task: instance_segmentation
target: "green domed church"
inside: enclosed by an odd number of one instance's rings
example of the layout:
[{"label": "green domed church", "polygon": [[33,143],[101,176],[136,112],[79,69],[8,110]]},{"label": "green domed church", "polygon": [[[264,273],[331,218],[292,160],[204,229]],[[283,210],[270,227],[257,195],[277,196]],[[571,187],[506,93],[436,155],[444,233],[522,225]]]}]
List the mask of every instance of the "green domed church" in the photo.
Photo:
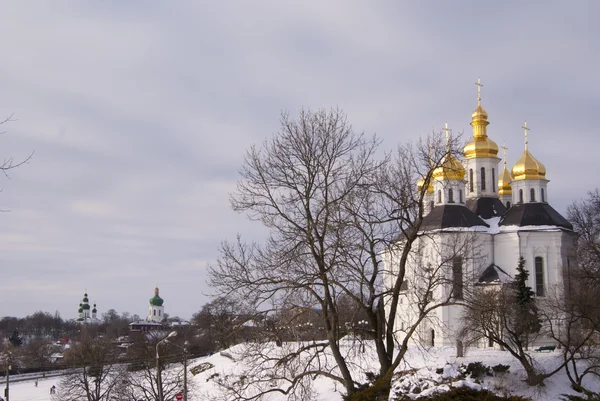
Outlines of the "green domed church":
[{"label": "green domed church", "polygon": [[159,295],[159,289],[157,286],[155,289],[155,295],[149,300],[149,304],[148,315],[146,320],[149,321],[158,323],[162,322],[165,317],[164,314],[164,307],[163,305],[164,301]]},{"label": "green domed church", "polygon": [[85,293],[83,298],[79,305],[77,322],[84,323],[93,323],[98,322],[97,315],[97,311],[96,304],[93,305],[93,308],[90,307],[88,295],[89,294]]}]

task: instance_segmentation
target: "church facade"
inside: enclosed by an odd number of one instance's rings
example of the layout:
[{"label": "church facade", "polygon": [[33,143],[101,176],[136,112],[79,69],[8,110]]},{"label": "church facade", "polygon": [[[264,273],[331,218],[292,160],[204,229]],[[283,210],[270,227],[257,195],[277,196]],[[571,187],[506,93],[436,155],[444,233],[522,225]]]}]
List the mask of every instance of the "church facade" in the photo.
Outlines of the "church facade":
[{"label": "church facade", "polygon": [[[477,286],[496,286],[513,280],[520,256],[524,258],[529,275],[528,284],[539,298],[547,296],[550,289],[562,283],[562,271],[569,268],[576,236],[570,223],[551,206],[545,166],[532,155],[528,148],[527,135],[528,128],[525,122],[525,148],[520,158],[510,171],[506,168],[506,152],[503,161],[498,156],[499,147],[487,134],[488,116],[478,95],[478,105],[471,117],[473,133],[460,159],[448,152],[437,169],[432,170],[424,198],[425,214],[418,237],[413,245],[406,268],[405,280],[399,301],[395,330],[400,340],[417,319],[419,307],[427,298],[437,300],[460,301],[466,291]],[[419,325],[412,339],[424,345],[453,346],[460,339],[462,306],[449,304],[436,308]],[[386,282],[389,286],[398,272],[397,261],[404,245],[399,241],[382,254],[387,273]],[[418,182],[419,189],[423,188],[426,180],[422,179]]]}]

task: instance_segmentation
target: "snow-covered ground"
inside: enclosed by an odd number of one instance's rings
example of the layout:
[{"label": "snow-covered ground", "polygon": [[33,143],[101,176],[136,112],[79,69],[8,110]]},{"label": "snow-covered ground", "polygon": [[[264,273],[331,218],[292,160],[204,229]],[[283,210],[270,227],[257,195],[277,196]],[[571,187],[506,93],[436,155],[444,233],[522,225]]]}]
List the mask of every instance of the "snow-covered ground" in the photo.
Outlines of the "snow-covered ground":
[{"label": "snow-covered ground", "polygon": [[[395,389],[411,391],[416,387],[420,387],[421,395],[428,394],[438,388],[445,388],[449,384],[437,384],[443,381],[455,386],[464,385],[487,388],[499,394],[516,394],[526,396],[538,401],[552,401],[559,400],[561,394],[576,394],[570,388],[568,380],[563,370],[547,380],[544,388],[532,388],[523,383],[524,372],[517,362],[506,352],[489,349],[468,349],[466,357],[456,358],[454,348],[424,348],[410,348],[405,364],[398,371],[413,371],[395,382]],[[244,369],[243,361],[235,360],[235,355],[239,355],[240,345],[226,352],[234,359],[219,353],[208,357],[190,361],[190,368],[209,361],[215,367],[194,376],[189,372],[189,379],[195,387],[194,394],[189,397],[190,401],[218,400],[219,386],[213,381],[217,378],[232,377]],[[10,386],[10,401],[51,401],[49,390],[52,385],[59,387],[60,378],[39,379],[38,387],[34,387],[34,381],[13,382]],[[457,374],[460,366],[477,361],[489,366],[502,364],[511,366],[508,373],[494,377],[484,376],[478,384],[472,379],[452,379]],[[315,392],[311,399],[317,401],[341,401],[343,388],[324,378],[317,378],[312,382]],[[540,369],[547,371],[560,364],[560,352],[532,353]],[[600,392],[600,382],[591,378],[584,384],[593,390]],[[360,363],[361,368],[370,365],[369,348]],[[286,396],[274,394],[268,398],[269,401],[286,400]],[[443,374],[435,373],[441,367]]]}]

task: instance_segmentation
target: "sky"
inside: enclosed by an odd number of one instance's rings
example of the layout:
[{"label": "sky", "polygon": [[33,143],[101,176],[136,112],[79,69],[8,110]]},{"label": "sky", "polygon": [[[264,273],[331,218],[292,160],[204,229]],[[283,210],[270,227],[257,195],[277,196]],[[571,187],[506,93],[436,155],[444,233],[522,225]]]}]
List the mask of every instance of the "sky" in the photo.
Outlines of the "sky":
[{"label": "sky", "polygon": [[3,56],[0,65],[0,116],[14,116],[1,127],[0,159],[24,160],[33,152],[32,160],[0,178],[0,287],[0,316],[25,316],[40,310],[75,319],[80,300],[86,290],[101,314],[110,309],[145,316],[154,288],[158,285],[168,315],[189,318],[210,300],[206,270],[217,259],[219,244],[240,234],[249,239],[265,238],[264,228],[230,209],[229,194],[234,191],[246,149],[277,134],[282,110],[294,115],[303,107],[312,109],[338,107],[345,111],[356,132],[379,135],[384,151],[440,130],[446,121],[455,134],[471,135],[470,116],[477,104],[477,77],[482,81],[482,104],[489,114],[488,135],[500,145],[507,141],[509,169],[523,153],[523,121],[529,122],[529,151],[547,167],[548,201],[563,215],[568,205],[598,186],[600,83],[597,72],[600,65],[600,3],[593,1],[430,1],[426,2],[337,0],[169,1],[5,1],[0,32]]}]

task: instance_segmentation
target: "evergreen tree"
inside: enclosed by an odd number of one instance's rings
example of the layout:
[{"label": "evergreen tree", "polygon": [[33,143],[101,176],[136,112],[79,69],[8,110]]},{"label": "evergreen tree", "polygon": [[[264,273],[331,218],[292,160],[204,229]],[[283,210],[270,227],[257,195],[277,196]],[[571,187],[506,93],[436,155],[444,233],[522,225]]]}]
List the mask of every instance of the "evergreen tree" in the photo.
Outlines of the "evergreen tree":
[{"label": "evergreen tree", "polygon": [[515,326],[516,331],[524,340],[527,347],[529,334],[534,334],[539,332],[541,328],[541,320],[535,303],[534,292],[527,284],[527,280],[529,276],[529,272],[525,267],[525,261],[523,257],[520,257],[517,268],[517,273],[515,276],[514,288],[515,286],[516,309],[514,314]]},{"label": "evergreen tree", "polygon": [[23,343],[23,339],[21,335],[19,334],[18,330],[15,329],[13,333],[9,338],[10,343],[14,346],[17,347],[22,345]]}]

